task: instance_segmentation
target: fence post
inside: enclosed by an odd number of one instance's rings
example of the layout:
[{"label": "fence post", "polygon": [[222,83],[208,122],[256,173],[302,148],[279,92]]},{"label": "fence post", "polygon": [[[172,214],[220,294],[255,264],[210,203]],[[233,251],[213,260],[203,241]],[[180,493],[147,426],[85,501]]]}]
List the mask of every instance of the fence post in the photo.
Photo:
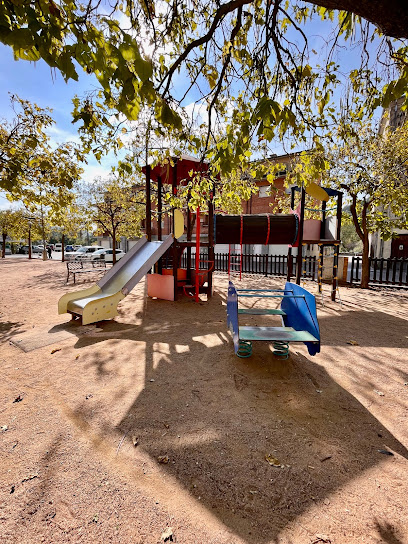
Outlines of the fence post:
[{"label": "fence post", "polygon": [[355,256],[352,256],[351,266],[350,279],[350,284],[353,285],[354,281],[354,272],[355,260]]},{"label": "fence post", "polygon": [[265,277],[269,276],[268,275],[268,254],[264,257],[266,257],[265,260]]}]

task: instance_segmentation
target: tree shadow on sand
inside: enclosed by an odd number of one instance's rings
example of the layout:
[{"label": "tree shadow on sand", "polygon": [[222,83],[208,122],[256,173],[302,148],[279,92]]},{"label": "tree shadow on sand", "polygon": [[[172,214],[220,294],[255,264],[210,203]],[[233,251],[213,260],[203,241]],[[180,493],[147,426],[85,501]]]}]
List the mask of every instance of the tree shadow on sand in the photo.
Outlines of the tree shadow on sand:
[{"label": "tree shadow on sand", "polygon": [[[169,462],[162,467],[176,478],[189,493],[234,532],[248,542],[259,543],[274,540],[287,525],[335,491],[385,459],[382,449],[408,458],[407,450],[359,401],[332,379],[316,358],[305,357],[292,346],[290,359],[284,361],[274,358],[267,343],[257,343],[252,357],[246,361],[235,357],[225,323],[225,308],[220,297],[215,296],[209,304],[198,307],[192,314],[190,301],[181,301],[174,312],[165,313],[171,303],[148,300],[143,325],[123,333],[126,338],[145,342],[145,357],[133,362],[145,374],[145,387],[130,407],[117,428],[118,433],[140,436],[140,447],[154,459],[163,458]],[[96,356],[93,364],[100,365],[103,358],[103,352]]]},{"label": "tree shadow on sand", "polygon": [[24,327],[24,323],[6,321],[4,322],[0,322],[0,336],[3,342],[5,342],[9,340],[15,336],[21,333],[21,328]]}]

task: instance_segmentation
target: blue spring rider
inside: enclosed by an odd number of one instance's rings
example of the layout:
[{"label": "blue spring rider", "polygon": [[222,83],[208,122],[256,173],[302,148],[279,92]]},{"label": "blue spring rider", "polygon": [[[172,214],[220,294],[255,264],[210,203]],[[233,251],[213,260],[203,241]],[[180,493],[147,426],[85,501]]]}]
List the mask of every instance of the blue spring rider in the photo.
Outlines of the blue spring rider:
[{"label": "blue spring rider", "polygon": [[[252,341],[263,341],[272,342],[274,347],[273,354],[286,360],[289,355],[289,342],[302,342],[307,346],[309,354],[313,356],[320,351],[320,332],[317,318],[315,297],[299,285],[287,281],[284,289],[280,290],[258,289],[236,289],[234,285],[230,280],[228,289],[227,308],[227,324],[233,336],[235,354],[240,357],[249,357],[252,353]],[[283,323],[283,327],[265,327],[239,326],[238,318],[239,314],[254,315],[280,315]],[[243,297],[270,298],[281,298],[280,309],[268,309],[254,308],[248,309],[238,308],[238,296]]]}]

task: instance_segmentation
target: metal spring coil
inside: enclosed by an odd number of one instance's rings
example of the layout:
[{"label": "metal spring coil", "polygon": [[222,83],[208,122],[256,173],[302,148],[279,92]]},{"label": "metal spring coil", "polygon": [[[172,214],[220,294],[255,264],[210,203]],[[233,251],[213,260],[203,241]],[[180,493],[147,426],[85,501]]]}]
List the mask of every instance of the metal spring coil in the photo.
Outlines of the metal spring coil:
[{"label": "metal spring coil", "polygon": [[273,344],[274,349],[273,353],[274,355],[283,359],[287,359],[289,356],[289,343],[284,341],[274,341]]},{"label": "metal spring coil", "polygon": [[251,356],[252,354],[252,343],[249,341],[239,340],[239,345],[237,353],[237,356],[243,358],[247,358]]}]

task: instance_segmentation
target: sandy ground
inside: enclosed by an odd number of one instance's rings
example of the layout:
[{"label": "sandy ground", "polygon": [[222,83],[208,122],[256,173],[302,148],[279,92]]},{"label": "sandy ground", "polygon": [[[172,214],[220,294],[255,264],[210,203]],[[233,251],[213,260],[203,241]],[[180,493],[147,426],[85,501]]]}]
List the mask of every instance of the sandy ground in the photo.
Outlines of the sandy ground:
[{"label": "sandy ground", "polygon": [[[275,358],[268,343],[255,343],[251,359],[236,358],[226,326],[225,303],[227,277],[215,277],[215,294],[209,303],[196,304],[188,298],[175,303],[146,299],[144,281],[121,303],[118,318],[85,328],[69,322],[69,315],[57,315],[58,297],[75,286],[66,286],[64,263],[6,259],[0,261],[0,331],[1,335],[0,426],[1,469],[0,482],[0,543],[99,543],[154,544],[165,541],[187,544],[408,543],[408,420],[408,292],[341,288],[342,306],[327,299],[324,306],[317,300],[322,339],[322,353],[310,358],[304,344],[292,344],[290,358],[285,361]],[[30,337],[41,344],[54,333],[55,343],[26,352],[9,342]],[[243,286],[283,286],[283,280],[255,277],[242,281]],[[270,324],[274,318],[256,316],[250,324]],[[264,456],[274,457],[278,466],[271,466]],[[90,274],[78,286],[90,286]]]}]

